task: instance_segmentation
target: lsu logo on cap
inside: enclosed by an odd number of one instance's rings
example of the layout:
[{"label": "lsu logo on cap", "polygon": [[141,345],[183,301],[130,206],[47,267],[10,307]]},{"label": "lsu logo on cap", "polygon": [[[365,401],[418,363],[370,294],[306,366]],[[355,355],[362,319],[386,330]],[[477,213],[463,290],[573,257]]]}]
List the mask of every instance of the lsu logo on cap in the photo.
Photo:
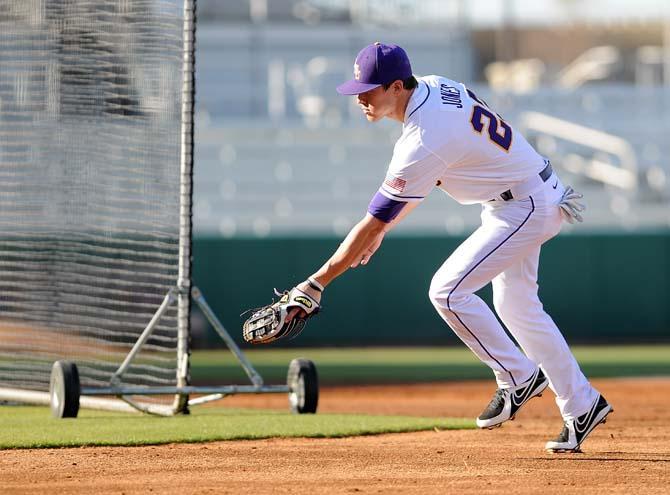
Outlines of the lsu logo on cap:
[{"label": "lsu logo on cap", "polygon": [[361,74],[360,68],[359,64],[355,63],[354,66],[354,77],[357,81],[360,80]]},{"label": "lsu logo on cap", "polygon": [[298,296],[294,298],[295,301],[302,304],[309,309],[311,309],[312,305],[311,301],[305,297],[301,296]]}]

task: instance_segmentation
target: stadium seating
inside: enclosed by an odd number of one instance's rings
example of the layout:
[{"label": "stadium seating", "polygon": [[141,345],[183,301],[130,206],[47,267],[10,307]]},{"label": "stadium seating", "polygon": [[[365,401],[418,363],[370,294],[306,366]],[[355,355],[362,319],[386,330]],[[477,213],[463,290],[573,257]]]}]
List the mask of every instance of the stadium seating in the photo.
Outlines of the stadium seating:
[{"label": "stadium seating", "polygon": [[[321,27],[317,30],[274,27],[256,33],[252,26],[205,27],[198,31],[196,156],[195,177],[195,225],[196,233],[233,236],[290,235],[304,233],[329,235],[345,233],[364,213],[368,201],[381,182],[400,128],[392,123],[367,124],[351,100],[335,94],[334,86],[349,77],[351,62],[358,47],[368,41],[343,26]],[[588,229],[629,228],[666,228],[670,223],[668,210],[670,162],[669,121],[663,117],[670,112],[670,89],[604,83],[571,90],[547,87],[525,94],[493,93],[488,87],[473,85],[477,93],[517,128],[525,112],[538,112],[624,138],[635,151],[639,184],[633,191],[616,188],[571,172],[562,165],[574,158],[617,161],[610,156],[562,140],[542,140],[542,132],[529,133],[528,138],[552,161],[564,179],[586,194]],[[457,32],[447,36],[429,30],[416,37],[400,32],[397,37],[413,57],[415,73],[443,73],[467,82],[473,72],[469,43]],[[468,233],[479,221],[479,207],[461,207],[437,191],[400,228],[405,232]]]}]

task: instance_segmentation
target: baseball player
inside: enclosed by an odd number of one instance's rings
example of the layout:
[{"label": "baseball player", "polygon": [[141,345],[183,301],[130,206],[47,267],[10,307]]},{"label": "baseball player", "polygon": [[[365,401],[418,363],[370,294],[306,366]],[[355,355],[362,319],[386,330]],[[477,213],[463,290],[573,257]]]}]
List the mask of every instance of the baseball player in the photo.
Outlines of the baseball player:
[{"label": "baseball player", "polygon": [[[432,278],[428,296],[439,314],[479,359],[493,369],[498,389],[475,423],[481,428],[494,428],[513,418],[529,400],[541,394],[548,385],[556,395],[556,402],[564,421],[564,429],[544,447],[552,452],[577,452],[587,436],[613,409],[584,376],[560,332],[538,298],[537,274],[541,245],[559,232],[563,221],[581,221],[581,195],[564,186],[548,162],[488,104],[463,84],[441,76],[414,77],[405,51],[399,46],[377,42],[364,48],[355,59],[353,79],[336,88],[341,95],[354,95],[367,120],[373,123],[387,117],[402,123],[402,134],[395,145],[386,178],[373,197],[364,218],[356,224],[330,259],[304,282],[283,295],[281,310],[272,330],[293,336],[303,328],[305,319],[318,311],[323,289],[347,269],[367,264],[387,234],[437,186],[461,204],[482,204],[481,226],[448,257]],[[492,281],[495,310],[523,351],[507,335],[491,310],[474,292]],[[245,326],[245,334],[254,326]]]}]

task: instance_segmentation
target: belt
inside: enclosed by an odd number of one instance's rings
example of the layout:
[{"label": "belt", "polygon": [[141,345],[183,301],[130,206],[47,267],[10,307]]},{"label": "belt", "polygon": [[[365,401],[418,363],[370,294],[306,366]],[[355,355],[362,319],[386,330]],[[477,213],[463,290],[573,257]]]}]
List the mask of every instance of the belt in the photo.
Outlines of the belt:
[{"label": "belt", "polygon": [[[550,162],[548,160],[546,161],[547,165],[540,173],[539,171],[539,176],[544,183],[550,178],[553,173],[553,170]],[[509,201],[514,199],[513,195],[510,189],[509,189],[500,194],[500,198],[505,201]]]}]

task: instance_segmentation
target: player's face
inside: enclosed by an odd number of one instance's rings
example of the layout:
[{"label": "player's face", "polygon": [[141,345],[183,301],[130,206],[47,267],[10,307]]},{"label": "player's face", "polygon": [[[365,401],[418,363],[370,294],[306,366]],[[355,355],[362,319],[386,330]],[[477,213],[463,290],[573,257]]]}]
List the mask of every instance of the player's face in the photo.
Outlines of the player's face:
[{"label": "player's face", "polygon": [[364,113],[367,120],[371,122],[375,122],[389,115],[393,110],[395,106],[395,100],[393,91],[386,90],[381,86],[356,96],[357,102],[359,106]]}]

